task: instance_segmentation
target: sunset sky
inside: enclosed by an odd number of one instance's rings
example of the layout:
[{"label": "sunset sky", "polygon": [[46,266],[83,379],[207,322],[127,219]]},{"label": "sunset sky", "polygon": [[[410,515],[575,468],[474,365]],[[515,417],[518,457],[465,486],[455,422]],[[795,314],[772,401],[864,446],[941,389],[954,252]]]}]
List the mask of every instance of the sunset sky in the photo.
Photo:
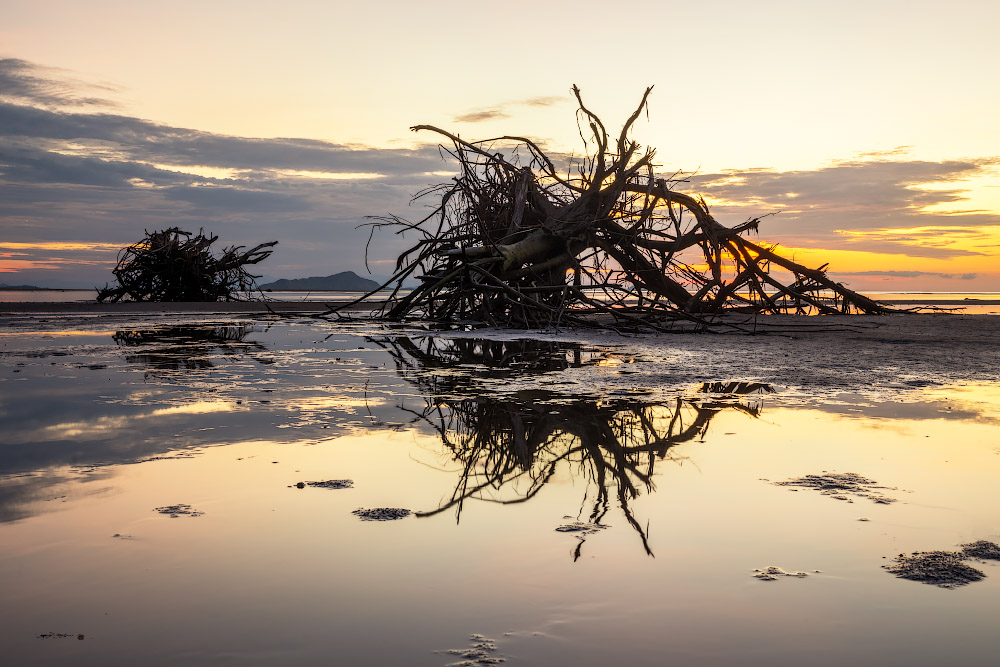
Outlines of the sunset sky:
[{"label": "sunset sky", "polygon": [[[760,213],[779,212],[761,224],[759,240],[777,242],[804,264],[830,264],[831,276],[861,290],[1000,291],[1000,38],[1000,4],[994,0],[917,1],[607,2],[472,1],[286,2],[0,1],[0,283],[90,287],[110,281],[117,250],[152,230],[171,226],[216,232],[227,245],[280,241],[274,255],[258,268],[270,277],[302,277],[351,270],[366,275],[364,216],[392,213],[417,218],[426,204],[409,205],[411,195],[451,174],[431,135],[412,134],[408,126],[425,123],[444,127],[472,140],[504,134],[529,135],[557,154],[580,150],[570,86],[579,85],[588,104],[613,128],[626,119],[648,85],[655,85],[648,114],[634,127],[635,140],[656,148],[661,173],[692,172],[687,191],[706,196],[718,221],[731,226]],[[387,277],[403,242],[389,234],[376,236],[369,258],[372,273]]]}]

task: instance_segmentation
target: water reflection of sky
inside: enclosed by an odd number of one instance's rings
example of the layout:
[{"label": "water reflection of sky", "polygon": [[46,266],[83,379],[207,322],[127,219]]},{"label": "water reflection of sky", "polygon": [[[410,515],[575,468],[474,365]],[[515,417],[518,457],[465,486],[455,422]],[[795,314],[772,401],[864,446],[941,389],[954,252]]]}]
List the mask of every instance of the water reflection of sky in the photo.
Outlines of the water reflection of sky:
[{"label": "water reflection of sky", "polygon": [[[280,320],[90,323],[54,321],[3,341],[0,386],[4,433],[0,447],[0,582],[7,598],[0,638],[14,664],[270,664],[445,665],[462,659],[440,651],[468,646],[471,633],[490,635],[509,664],[864,664],[887,654],[909,665],[970,661],[988,651],[1000,567],[984,565],[988,579],[953,592],[895,579],[882,571],[883,557],[998,537],[995,480],[1000,468],[996,384],[913,386],[879,399],[864,391],[831,391],[807,401],[740,378],[666,370],[681,353],[536,340],[528,343]],[[766,482],[826,471],[857,472],[897,489],[898,502],[885,506],[776,487]],[[359,507],[403,507],[417,515],[394,523],[362,523],[349,513]],[[748,575],[769,565],[811,572],[804,579],[762,583]],[[351,478],[351,489],[295,488],[297,482]],[[186,503],[205,515],[171,519],[152,510]],[[71,639],[36,639],[45,632],[66,632]]]}]

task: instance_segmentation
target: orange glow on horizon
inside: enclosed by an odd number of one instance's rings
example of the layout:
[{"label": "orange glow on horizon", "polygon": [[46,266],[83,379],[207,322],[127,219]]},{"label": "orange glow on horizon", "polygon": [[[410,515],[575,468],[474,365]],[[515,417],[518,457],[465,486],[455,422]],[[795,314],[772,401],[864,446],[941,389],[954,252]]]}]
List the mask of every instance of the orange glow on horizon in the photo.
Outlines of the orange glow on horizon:
[{"label": "orange glow on horizon", "polygon": [[[995,290],[1000,277],[996,255],[979,255],[944,258],[913,257],[907,255],[858,250],[815,248],[778,247],[777,252],[812,269],[828,263],[826,270],[831,274],[864,274],[848,280],[866,279],[889,283],[880,289],[893,289],[891,284],[896,283],[900,289],[918,277],[923,279],[936,278],[936,286],[923,289],[951,291],[955,284],[955,279],[962,276],[974,276],[981,280],[989,278],[989,286],[983,286],[988,290]],[[926,276],[905,276],[897,274],[912,272]],[[962,290],[973,289],[966,285]]]},{"label": "orange glow on horizon", "polygon": [[21,260],[0,259],[0,273],[18,273],[22,271],[34,269],[51,270],[56,270],[61,268],[61,264],[50,261],[43,261]]},{"label": "orange glow on horizon", "polygon": [[79,250],[98,251],[117,250],[121,248],[121,244],[113,243],[87,242],[64,241],[56,242],[35,242],[31,243],[21,242],[10,242],[0,241],[0,248],[14,250]]},{"label": "orange glow on horizon", "polygon": [[964,254],[971,253],[978,255],[1000,255],[1000,227],[988,226],[921,226],[905,228],[892,228],[877,230],[837,230],[852,241],[887,242],[897,243],[904,247],[929,247],[954,250]]}]

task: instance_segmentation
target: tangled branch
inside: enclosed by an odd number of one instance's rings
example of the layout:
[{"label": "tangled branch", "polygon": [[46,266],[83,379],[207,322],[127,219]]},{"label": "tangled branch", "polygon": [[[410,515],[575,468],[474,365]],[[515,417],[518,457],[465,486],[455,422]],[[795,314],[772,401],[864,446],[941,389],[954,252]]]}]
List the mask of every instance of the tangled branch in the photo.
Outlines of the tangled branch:
[{"label": "tangled branch", "polygon": [[219,238],[214,235],[206,235],[202,229],[197,236],[174,227],[162,231],[148,232],[143,240],[125,248],[119,253],[117,267],[112,271],[118,284],[100,289],[97,298],[99,302],[138,301],[176,302],[239,301],[243,292],[254,289],[256,276],[249,273],[244,267],[259,263],[270,255],[277,241],[261,244],[249,249],[239,246],[226,247],[218,258],[212,254],[210,247]]},{"label": "tangled branch", "polygon": [[[420,124],[411,130],[433,132],[451,143],[444,151],[457,161],[460,172],[452,181],[417,195],[439,199],[432,213],[415,224],[393,215],[373,220],[373,231],[384,227],[399,233],[417,233],[421,238],[398,258],[395,275],[383,286],[394,289],[379,314],[389,319],[418,318],[440,321],[474,321],[506,327],[541,327],[561,324],[667,330],[682,322],[708,328],[720,313],[884,313],[888,308],[829,279],[823,267],[809,268],[781,256],[772,245],[752,242],[745,235],[757,231],[761,218],[753,218],[731,228],[716,221],[704,200],[675,190],[680,181],[655,175],[654,151],[630,139],[632,127],[647,106],[651,86],[616,138],[610,136],[603,122],[585,106],[579,89],[574,86],[579,126],[589,152],[561,174],[552,159],[532,140],[511,135],[471,143],[441,128]],[[407,293],[403,281],[416,278],[421,284]]]}]

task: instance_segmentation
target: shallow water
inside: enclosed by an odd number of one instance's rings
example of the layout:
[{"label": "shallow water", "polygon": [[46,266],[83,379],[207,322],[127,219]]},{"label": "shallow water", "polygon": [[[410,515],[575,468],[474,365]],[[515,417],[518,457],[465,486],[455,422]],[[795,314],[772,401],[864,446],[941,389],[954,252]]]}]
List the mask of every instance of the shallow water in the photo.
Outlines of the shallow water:
[{"label": "shallow water", "polygon": [[[951,591],[895,577],[882,568],[896,555],[1000,538],[1000,499],[994,490],[1000,467],[1000,384],[981,379],[899,383],[874,374],[873,385],[791,388],[723,372],[706,361],[725,348],[680,349],[669,339],[611,345],[548,341],[521,342],[303,320],[53,318],[15,323],[0,338],[0,590],[4,590],[0,643],[7,664],[60,665],[284,664],[441,665],[502,658],[509,665],[714,665],[973,664],[993,655],[1000,565],[974,562],[987,577]],[[855,473],[876,484],[883,501],[780,483],[822,473]],[[408,509],[396,520],[366,521],[355,510]],[[807,576],[754,577],[771,566]]]}]

